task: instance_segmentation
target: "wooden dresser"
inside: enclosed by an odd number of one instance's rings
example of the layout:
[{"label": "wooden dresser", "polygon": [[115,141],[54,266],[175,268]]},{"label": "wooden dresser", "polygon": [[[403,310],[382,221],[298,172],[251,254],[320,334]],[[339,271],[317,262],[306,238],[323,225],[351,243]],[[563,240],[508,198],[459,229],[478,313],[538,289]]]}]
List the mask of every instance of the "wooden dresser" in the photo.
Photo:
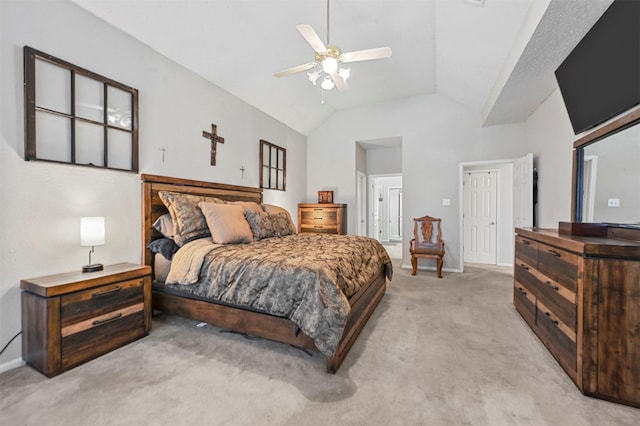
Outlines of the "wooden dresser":
[{"label": "wooden dresser", "polygon": [[302,203],[298,205],[298,232],[339,234],[346,235],[347,231],[347,204],[331,204],[327,203],[317,204],[308,204]]},{"label": "wooden dresser", "polygon": [[591,396],[640,407],[640,241],[600,237],[584,237],[561,234],[554,230],[528,230],[516,228],[514,286],[514,305],[519,313],[583,393]]},{"label": "wooden dresser", "polygon": [[151,267],[126,263],[104,266],[104,271],[84,273],[79,271],[29,279],[21,281],[22,303],[23,359],[31,366],[45,375],[51,377],[147,335],[151,327]]}]

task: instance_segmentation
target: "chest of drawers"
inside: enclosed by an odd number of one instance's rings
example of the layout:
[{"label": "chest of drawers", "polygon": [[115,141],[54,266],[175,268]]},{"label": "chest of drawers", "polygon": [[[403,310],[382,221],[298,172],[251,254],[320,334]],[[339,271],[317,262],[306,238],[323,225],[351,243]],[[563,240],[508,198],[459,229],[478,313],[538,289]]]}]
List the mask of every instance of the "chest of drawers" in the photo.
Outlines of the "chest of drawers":
[{"label": "chest of drawers", "polygon": [[636,241],[581,237],[559,234],[555,231],[516,229],[514,276],[514,307],[582,392],[588,395],[640,407],[640,332],[640,270],[640,242]]},{"label": "chest of drawers", "polygon": [[298,205],[298,232],[323,233],[346,235],[347,231],[347,204],[329,204],[325,203],[319,204],[306,204],[302,203]]},{"label": "chest of drawers", "polygon": [[87,273],[75,272],[36,278],[21,281],[22,295],[23,335],[23,359],[31,366],[47,376],[51,377],[113,350],[148,334],[151,326],[151,267],[123,263],[104,267],[103,271]]}]

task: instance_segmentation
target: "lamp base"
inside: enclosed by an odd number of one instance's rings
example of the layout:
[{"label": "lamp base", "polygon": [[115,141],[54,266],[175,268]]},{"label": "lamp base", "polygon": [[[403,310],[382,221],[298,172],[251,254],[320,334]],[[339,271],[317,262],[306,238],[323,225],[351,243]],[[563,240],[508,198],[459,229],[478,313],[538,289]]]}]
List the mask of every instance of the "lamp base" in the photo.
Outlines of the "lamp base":
[{"label": "lamp base", "polygon": [[88,265],[84,265],[82,268],[82,271],[83,273],[88,272],[92,272],[99,271],[103,270],[103,264],[92,264]]}]

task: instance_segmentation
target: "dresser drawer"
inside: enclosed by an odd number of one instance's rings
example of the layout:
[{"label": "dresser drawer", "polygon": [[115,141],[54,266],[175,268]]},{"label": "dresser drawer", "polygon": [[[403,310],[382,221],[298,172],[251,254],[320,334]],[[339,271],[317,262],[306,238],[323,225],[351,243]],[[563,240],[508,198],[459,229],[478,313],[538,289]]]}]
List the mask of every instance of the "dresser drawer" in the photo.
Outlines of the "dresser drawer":
[{"label": "dresser drawer", "polygon": [[90,319],[62,329],[61,348],[61,369],[66,370],[111,351],[146,335],[144,320],[144,305],[140,303],[129,307]]},{"label": "dresser drawer", "polygon": [[133,279],[134,280],[123,281],[65,295],[61,296],[61,326],[64,328],[76,323],[84,321],[91,318],[97,317],[109,312],[116,311],[131,305],[142,303],[144,299],[144,293],[143,278]]},{"label": "dresser drawer", "polygon": [[577,375],[577,355],[576,334],[573,332],[546,307],[538,301],[537,303],[536,332],[550,352],[558,361],[563,368],[575,382]]},{"label": "dresser drawer", "polygon": [[578,255],[577,255],[555,247],[539,243],[538,248],[538,269],[544,274],[571,291],[575,293],[577,288]]},{"label": "dresser drawer", "polygon": [[515,249],[516,257],[535,268],[537,268],[538,264],[538,242],[519,236],[515,236]]},{"label": "dresser drawer", "polygon": [[311,225],[302,223],[300,228],[302,233],[303,232],[321,233],[338,234],[337,226],[323,225]]},{"label": "dresser drawer", "polygon": [[307,224],[312,225],[337,225],[337,209],[330,209],[316,208],[312,209],[306,208],[301,210],[300,214],[303,225]]},{"label": "dresser drawer", "polygon": [[514,287],[514,304],[516,309],[527,323],[528,323],[530,327],[534,327],[536,322],[536,303],[535,296],[522,284],[516,281]]}]

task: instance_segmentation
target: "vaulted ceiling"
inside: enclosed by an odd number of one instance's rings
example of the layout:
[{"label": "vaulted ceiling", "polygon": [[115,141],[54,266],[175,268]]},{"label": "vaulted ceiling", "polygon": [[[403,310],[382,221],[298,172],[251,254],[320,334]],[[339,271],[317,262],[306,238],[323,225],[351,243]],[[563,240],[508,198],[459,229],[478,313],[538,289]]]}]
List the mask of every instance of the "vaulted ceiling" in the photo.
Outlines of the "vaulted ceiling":
[{"label": "vaulted ceiling", "polygon": [[305,135],[309,134],[336,111],[387,100],[419,95],[438,93],[477,110],[486,125],[524,121],[556,87],[553,71],[613,0],[332,0],[330,4],[330,41],[346,52],[384,46],[390,46],[394,54],[388,59],[352,63],[348,90],[339,93],[336,89],[326,92],[321,104],[321,88],[311,85],[305,72],[278,79],[273,76],[276,71],[315,60],[313,50],[294,28],[301,23],[310,24],[325,42],[327,29],[327,0],[184,0],[162,1],[134,0],[72,0],[73,2],[178,63]]}]

